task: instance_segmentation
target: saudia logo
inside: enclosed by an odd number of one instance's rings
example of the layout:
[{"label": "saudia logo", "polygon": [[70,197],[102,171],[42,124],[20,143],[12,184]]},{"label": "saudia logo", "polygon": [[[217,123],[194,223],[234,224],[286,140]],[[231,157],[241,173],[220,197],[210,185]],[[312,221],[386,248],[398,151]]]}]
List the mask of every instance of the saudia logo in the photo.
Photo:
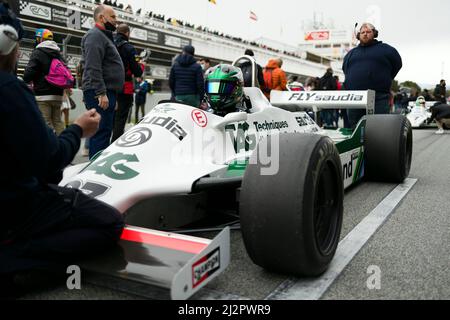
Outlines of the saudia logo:
[{"label": "saudia logo", "polygon": [[193,288],[196,288],[198,286],[208,278],[212,276],[216,271],[220,269],[220,249],[218,248],[201,259],[192,266],[192,274]]},{"label": "saudia logo", "polygon": [[249,124],[245,122],[237,125],[237,128],[235,124],[226,125],[225,130],[229,135],[231,139],[236,153],[240,153],[243,150],[247,151],[255,149],[256,145],[256,137],[254,134],[248,135]]},{"label": "saudia logo", "polygon": [[342,94],[336,95],[331,95],[327,94],[315,93],[301,92],[303,93],[293,93],[289,99],[287,100],[292,101],[303,101],[308,102],[317,101],[315,102],[322,101],[335,101],[340,102],[359,101],[363,101],[364,97],[363,95],[352,94],[340,95]]},{"label": "saudia logo", "polygon": [[150,118],[145,118],[139,123],[142,124],[147,124],[156,125],[164,128],[170,132],[177,138],[181,141],[182,140],[187,136],[187,132],[179,125],[178,126],[178,121],[176,120],[171,117],[158,116],[154,116]]}]

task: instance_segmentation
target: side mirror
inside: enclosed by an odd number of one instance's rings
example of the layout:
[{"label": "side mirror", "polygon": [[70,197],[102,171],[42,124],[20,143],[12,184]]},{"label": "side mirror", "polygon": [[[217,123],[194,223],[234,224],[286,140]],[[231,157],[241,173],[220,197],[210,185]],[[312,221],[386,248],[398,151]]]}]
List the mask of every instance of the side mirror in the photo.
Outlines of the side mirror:
[{"label": "side mirror", "polygon": [[223,128],[227,125],[233,123],[246,121],[248,118],[248,114],[244,112],[233,112],[235,113],[230,113],[225,116],[222,121],[214,125],[214,128],[218,129],[222,129]]}]

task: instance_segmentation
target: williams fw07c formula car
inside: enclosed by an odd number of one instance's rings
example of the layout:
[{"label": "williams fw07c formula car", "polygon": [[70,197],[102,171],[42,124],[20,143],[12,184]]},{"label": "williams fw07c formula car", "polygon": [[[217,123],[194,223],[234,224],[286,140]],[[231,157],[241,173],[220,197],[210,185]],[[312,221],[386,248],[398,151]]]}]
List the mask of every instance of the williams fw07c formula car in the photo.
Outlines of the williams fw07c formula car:
[{"label": "williams fw07c formula car", "polygon": [[[225,228],[215,239],[209,240],[179,234],[178,231],[204,228],[206,220],[218,228],[239,221],[246,249],[253,262],[271,271],[297,276],[317,276],[325,272],[335,253],[339,241],[343,216],[344,189],[353,185],[365,177],[370,180],[400,183],[409,175],[412,149],[412,134],[410,122],[403,115],[373,115],[374,91],[272,92],[270,103],[258,88],[244,88],[251,105],[248,112],[232,112],[222,117],[184,104],[170,102],[157,104],[141,121],[88,163],[67,168],[61,185],[77,188],[115,207],[126,216],[127,225],[118,249],[90,261],[83,268],[108,278],[109,284],[121,279],[146,288],[160,298],[187,299],[222,272],[229,262],[229,227]],[[304,110],[314,107],[319,109],[354,108],[367,108],[367,116],[362,118],[355,129],[322,130]]]}]

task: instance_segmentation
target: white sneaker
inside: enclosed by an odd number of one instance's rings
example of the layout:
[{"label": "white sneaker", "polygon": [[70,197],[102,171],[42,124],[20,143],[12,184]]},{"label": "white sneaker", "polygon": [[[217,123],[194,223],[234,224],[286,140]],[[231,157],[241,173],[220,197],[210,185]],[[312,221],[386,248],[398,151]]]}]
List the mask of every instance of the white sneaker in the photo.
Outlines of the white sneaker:
[{"label": "white sneaker", "polygon": [[81,153],[83,157],[85,157],[89,156],[89,149],[83,148]]},{"label": "white sneaker", "polygon": [[444,129],[439,129],[439,130],[435,132],[435,134],[440,135],[444,134],[444,132],[445,134]]}]

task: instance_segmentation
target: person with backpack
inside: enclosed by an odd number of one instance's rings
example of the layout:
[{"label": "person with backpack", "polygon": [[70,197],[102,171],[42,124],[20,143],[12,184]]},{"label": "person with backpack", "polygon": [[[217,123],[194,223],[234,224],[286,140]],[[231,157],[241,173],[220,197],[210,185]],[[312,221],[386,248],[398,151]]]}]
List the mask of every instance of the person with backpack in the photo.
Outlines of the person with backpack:
[{"label": "person with backpack", "polygon": [[[265,84],[262,67],[258,64],[257,64],[255,59],[254,57],[254,53],[251,49],[247,49],[244,54],[254,59],[257,70],[256,78],[257,82],[257,86],[263,91],[264,91]],[[250,61],[245,61],[240,67],[242,71],[244,79],[244,86],[247,87],[252,87],[252,65]]]},{"label": "person with backpack", "polygon": [[125,82],[123,88],[123,90],[118,93],[117,100],[118,106],[115,114],[113,132],[111,142],[113,142],[119,138],[123,134],[130,110],[133,104],[134,86],[133,76],[136,77],[141,77],[143,73],[141,66],[136,59],[137,54],[133,45],[129,42],[130,28],[127,24],[120,24],[117,29],[117,33],[115,39],[115,44],[123,63],[125,71],[124,76]]},{"label": "person with backpack", "polygon": [[[54,130],[57,136],[63,131],[65,127],[61,117],[61,107],[63,100],[64,89],[73,86],[73,77],[69,76],[70,72],[65,65],[65,62],[61,55],[59,46],[53,40],[53,36],[52,32],[46,29],[38,29],[36,32],[36,38],[37,46],[33,51],[24,73],[24,82],[32,85],[39,108],[48,126]],[[69,83],[71,79],[72,83]]]},{"label": "person with backpack", "polygon": [[270,94],[271,90],[286,91],[287,89],[287,78],[285,72],[281,69],[283,62],[281,58],[274,59],[270,59],[264,70],[264,79],[265,85],[264,94],[270,101]]}]

